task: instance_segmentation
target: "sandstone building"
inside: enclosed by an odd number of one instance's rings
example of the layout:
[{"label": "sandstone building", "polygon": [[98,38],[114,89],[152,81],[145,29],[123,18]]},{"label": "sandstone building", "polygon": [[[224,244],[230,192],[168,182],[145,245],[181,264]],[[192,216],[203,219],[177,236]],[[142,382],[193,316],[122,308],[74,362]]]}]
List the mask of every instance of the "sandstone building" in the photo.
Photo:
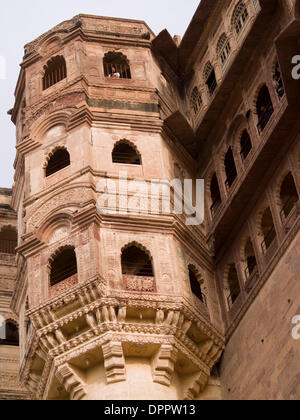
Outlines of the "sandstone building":
[{"label": "sandstone building", "polygon": [[[6,306],[14,284],[11,309],[18,317],[20,345],[20,382],[35,399],[113,399],[196,400],[221,399],[300,399],[299,341],[292,339],[292,318],[300,313],[299,254],[300,175],[299,112],[300,82],[292,76],[292,57],[300,54],[300,0],[202,0],[182,40],[163,30],[157,37],[143,21],[80,15],[62,23],[26,46],[11,116],[16,128],[15,182],[8,210],[1,217],[1,225],[6,229],[17,224],[18,242],[16,260],[4,251],[1,263],[1,310],[6,320],[17,320]],[[161,196],[156,209],[145,199],[143,190],[139,190],[139,201],[130,191],[128,204],[124,199],[124,173],[148,186],[154,180],[164,183],[177,179],[205,179],[205,220],[201,226],[189,226],[184,215],[166,213]],[[114,180],[117,211],[99,212],[99,198],[107,190]],[[171,197],[175,201],[179,191],[173,187]]]}]

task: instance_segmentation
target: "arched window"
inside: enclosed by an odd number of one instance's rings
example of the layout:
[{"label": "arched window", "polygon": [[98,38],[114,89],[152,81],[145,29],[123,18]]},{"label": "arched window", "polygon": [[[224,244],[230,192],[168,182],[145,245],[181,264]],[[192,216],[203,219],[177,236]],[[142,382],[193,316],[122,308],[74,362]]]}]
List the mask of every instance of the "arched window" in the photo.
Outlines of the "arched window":
[{"label": "arched window", "polygon": [[242,134],[240,142],[241,156],[243,160],[247,160],[246,159],[251,151],[252,149],[252,144],[250,136],[247,130],[244,130]]},{"label": "arched window", "polygon": [[130,246],[123,251],[121,259],[122,267],[122,275],[145,277],[154,277],[152,262],[150,256],[146,252],[135,246]]},{"label": "arched window", "polygon": [[235,28],[237,34],[239,34],[244,26],[249,17],[249,14],[246,6],[245,3],[241,2],[236,6],[232,18],[232,23]]},{"label": "arched window", "polygon": [[246,261],[246,268],[245,272],[246,276],[247,279],[251,277],[252,273],[253,274],[257,267],[257,262],[252,242],[250,238],[248,238],[248,239],[245,246],[244,253]]},{"label": "arched window", "polygon": [[112,157],[113,163],[125,164],[136,165],[141,165],[141,157],[135,148],[131,144],[126,141],[121,141],[116,144],[112,153]]},{"label": "arched window", "polygon": [[195,87],[192,92],[191,97],[191,106],[193,110],[195,115],[197,115],[201,108],[203,103],[202,100],[201,95],[197,87]]},{"label": "arched window", "polygon": [[257,100],[256,109],[257,107],[258,123],[258,129],[260,133],[263,132],[264,129],[267,125],[274,111],[274,109],[268,88],[265,84],[260,90]]},{"label": "arched window", "polygon": [[67,247],[59,252],[51,261],[50,274],[50,286],[53,286],[77,274],[77,261],[75,251],[73,247]]},{"label": "arched window", "polygon": [[61,148],[56,150],[49,160],[46,169],[46,177],[48,177],[70,165],[70,156],[68,151],[64,148]]},{"label": "arched window", "polygon": [[207,303],[206,296],[203,294],[200,282],[198,279],[193,267],[190,266],[189,269],[189,276],[190,284],[192,292],[200,301],[206,305]]},{"label": "arched window", "polygon": [[261,224],[261,231],[263,235],[264,239],[262,243],[262,247],[263,253],[266,253],[267,251],[271,246],[276,238],[276,232],[273,217],[270,208],[268,207],[264,212],[262,217]]},{"label": "arched window", "polygon": [[131,79],[131,72],[130,68],[129,61],[126,56],[119,52],[109,52],[105,54],[103,61],[104,67],[104,73],[105,77],[118,78]]},{"label": "arched window", "polygon": [[217,55],[220,56],[222,64],[225,64],[226,61],[229,55],[230,55],[231,49],[230,43],[225,33],[223,33],[219,39],[217,46]]},{"label": "arched window", "polygon": [[298,192],[297,191],[293,176],[291,172],[289,172],[284,179],[282,183],[280,191],[281,209],[281,217],[283,222],[288,216],[289,216],[293,209],[295,205],[299,200]]},{"label": "arched window", "polygon": [[57,56],[52,58],[48,61],[46,66],[44,66],[43,89],[44,90],[45,90],[59,82],[67,77],[67,71],[66,64],[65,60],[63,56]]},{"label": "arched window", "polygon": [[18,328],[13,321],[4,321],[3,325],[0,325],[1,334],[0,335],[0,345],[15,346],[19,346],[19,335]]},{"label": "arched window", "polygon": [[216,173],[215,172],[212,178],[210,186],[211,200],[212,200],[211,211],[212,215],[214,215],[218,208],[221,203],[221,196],[220,192],[219,185]]},{"label": "arched window", "polygon": [[230,147],[227,152],[225,156],[225,160],[224,162],[226,175],[227,177],[226,183],[227,189],[230,189],[234,182],[237,177],[237,172],[233,154],[231,147]]},{"label": "arched window", "polygon": [[0,234],[0,253],[9,254],[14,255],[12,254],[16,254],[17,240],[17,233],[15,229],[9,226],[2,228]]},{"label": "arched window", "polygon": [[217,87],[217,83],[215,71],[211,63],[209,62],[208,62],[205,67],[204,72],[204,79],[208,89],[210,95],[212,96],[215,91]]},{"label": "arched window", "polygon": [[280,67],[278,62],[276,62],[275,67],[275,69],[273,75],[273,85],[276,92],[279,98],[282,98],[284,95],[285,91],[281,74]]},{"label": "arched window", "polygon": [[228,275],[227,280],[227,290],[228,288],[227,299],[228,307],[231,308],[238,298],[240,294],[241,291],[239,282],[238,275],[235,264],[231,264],[229,267]]}]

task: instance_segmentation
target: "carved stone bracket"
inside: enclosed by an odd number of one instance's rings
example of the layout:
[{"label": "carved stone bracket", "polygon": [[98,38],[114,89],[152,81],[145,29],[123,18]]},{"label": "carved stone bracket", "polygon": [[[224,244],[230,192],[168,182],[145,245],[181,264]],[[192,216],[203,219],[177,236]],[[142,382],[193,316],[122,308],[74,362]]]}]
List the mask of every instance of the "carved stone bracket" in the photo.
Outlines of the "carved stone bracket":
[{"label": "carved stone bracket", "polygon": [[172,377],[174,370],[178,354],[178,350],[173,347],[175,346],[169,345],[162,345],[159,351],[154,363],[153,374],[153,381],[166,386],[170,386]]},{"label": "carved stone bracket", "polygon": [[209,377],[203,372],[201,372],[192,382],[192,383],[187,390],[185,394],[184,400],[195,400],[199,395],[206,388],[208,381]]},{"label": "carved stone bracket", "polygon": [[56,376],[61,383],[65,387],[66,391],[70,394],[70,400],[81,400],[86,394],[86,390],[83,382],[70,366],[67,363],[57,368]]},{"label": "carved stone bracket", "polygon": [[126,381],[126,377],[125,362],[123,351],[122,344],[121,342],[110,342],[103,345],[102,347],[104,359],[104,366],[105,368],[107,381],[109,384],[119,382]]}]

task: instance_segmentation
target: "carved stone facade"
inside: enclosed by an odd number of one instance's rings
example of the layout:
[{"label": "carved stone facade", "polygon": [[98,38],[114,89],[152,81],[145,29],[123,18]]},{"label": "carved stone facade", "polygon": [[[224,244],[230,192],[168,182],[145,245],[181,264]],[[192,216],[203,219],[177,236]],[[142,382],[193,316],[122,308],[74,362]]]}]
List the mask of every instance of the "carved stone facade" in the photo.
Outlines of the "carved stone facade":
[{"label": "carved stone facade", "polygon": [[17,337],[13,337],[9,335],[8,326],[10,324],[18,328],[18,318],[14,312],[10,309],[11,300],[15,286],[16,274],[16,257],[14,253],[14,248],[18,242],[16,237],[13,245],[14,240],[13,235],[5,237],[4,233],[6,229],[16,233],[17,216],[11,207],[12,190],[6,189],[0,189],[0,245],[1,249],[0,256],[0,400],[4,400],[29,399],[29,394],[19,381],[19,350],[17,341]]},{"label": "carved stone facade", "polygon": [[[276,284],[277,277],[287,264],[293,286],[297,277],[297,255],[294,247],[299,237],[299,111],[297,105],[300,83],[291,78],[291,55],[299,54],[299,1],[257,0],[213,2],[202,0],[182,41],[163,31],[156,37],[144,22],[80,15],[59,25],[26,46],[16,93],[16,102],[11,114],[17,129],[16,171],[12,205],[18,215],[17,273],[12,306],[20,322],[20,380],[36,399],[53,400],[123,399],[188,400],[246,398],[247,381],[253,386],[252,398],[300,396],[300,391],[287,374],[296,363],[296,355],[283,368],[284,354],[273,363],[281,366],[290,394],[284,395],[275,373],[270,381],[271,393],[267,394],[268,373],[263,369],[265,360],[255,345],[249,350],[256,362],[256,370],[242,362],[248,341],[240,327],[246,323],[250,343],[256,343],[256,323],[264,323],[265,333],[278,328],[271,315],[282,302],[269,302],[270,315],[259,321],[251,309],[268,294],[268,284]],[[144,196],[153,181],[167,184],[174,179],[205,179],[205,222],[200,226],[188,226],[184,216],[165,212],[167,197],[160,197],[154,206]],[[124,175],[130,180],[137,180],[138,194],[129,190],[126,203],[124,193]],[[296,300],[289,304],[297,311],[297,290],[286,285],[288,292],[292,289]],[[107,194],[108,212],[100,206],[103,193]],[[132,249],[142,256],[139,265],[132,257]],[[296,342],[291,342],[285,347],[287,356],[291,346],[296,353]],[[257,395],[259,377],[266,384]],[[195,295],[195,281],[202,292]],[[151,189],[152,198],[158,193]],[[284,181],[290,188],[282,188]]]}]

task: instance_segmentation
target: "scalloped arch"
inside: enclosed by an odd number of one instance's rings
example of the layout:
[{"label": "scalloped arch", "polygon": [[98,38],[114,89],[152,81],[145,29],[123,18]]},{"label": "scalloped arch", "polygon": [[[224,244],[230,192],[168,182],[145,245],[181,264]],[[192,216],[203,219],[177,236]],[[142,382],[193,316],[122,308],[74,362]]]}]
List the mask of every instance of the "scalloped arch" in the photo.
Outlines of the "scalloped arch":
[{"label": "scalloped arch", "polygon": [[32,138],[38,140],[42,137],[46,135],[50,130],[56,126],[63,126],[66,133],[69,124],[69,120],[72,114],[71,110],[65,110],[63,111],[58,111],[49,116],[39,118],[32,126],[31,134]]}]

